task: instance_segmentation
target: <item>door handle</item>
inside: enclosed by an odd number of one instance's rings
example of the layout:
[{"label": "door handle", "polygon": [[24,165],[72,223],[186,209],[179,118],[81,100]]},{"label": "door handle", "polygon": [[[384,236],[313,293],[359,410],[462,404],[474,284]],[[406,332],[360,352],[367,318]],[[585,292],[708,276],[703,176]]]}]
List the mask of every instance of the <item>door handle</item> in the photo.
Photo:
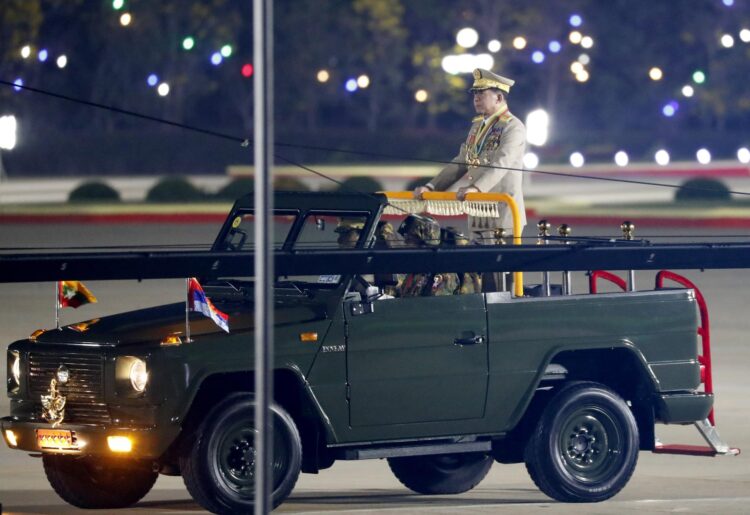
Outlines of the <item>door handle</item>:
[{"label": "door handle", "polygon": [[459,338],[454,339],[454,345],[464,346],[467,345],[472,345],[483,344],[486,338],[482,335],[476,335],[472,336]]}]

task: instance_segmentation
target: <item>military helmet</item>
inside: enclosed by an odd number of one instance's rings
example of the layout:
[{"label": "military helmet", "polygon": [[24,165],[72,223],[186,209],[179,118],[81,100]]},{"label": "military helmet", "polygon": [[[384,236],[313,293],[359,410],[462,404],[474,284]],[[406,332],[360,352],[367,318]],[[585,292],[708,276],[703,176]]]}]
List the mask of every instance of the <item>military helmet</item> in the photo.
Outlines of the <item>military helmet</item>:
[{"label": "military helmet", "polygon": [[411,214],[404,219],[397,232],[405,238],[409,236],[419,240],[424,244],[434,246],[440,245],[440,228],[438,222],[431,216]]},{"label": "military helmet", "polygon": [[360,218],[342,218],[338,224],[335,230],[336,233],[347,233],[351,231],[360,231],[364,229],[365,222]]},{"label": "military helmet", "polygon": [[449,227],[441,229],[441,240],[444,245],[449,246],[462,246],[469,245],[470,241],[464,234],[454,227]]}]

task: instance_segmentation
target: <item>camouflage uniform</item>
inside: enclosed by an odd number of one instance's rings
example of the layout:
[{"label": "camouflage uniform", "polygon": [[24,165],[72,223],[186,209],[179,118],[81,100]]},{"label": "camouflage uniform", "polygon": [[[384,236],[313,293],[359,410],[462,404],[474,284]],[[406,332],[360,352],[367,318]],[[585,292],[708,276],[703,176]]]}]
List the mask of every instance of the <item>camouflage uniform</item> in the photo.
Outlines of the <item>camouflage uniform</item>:
[{"label": "camouflage uniform", "polygon": [[[391,224],[385,221],[380,221],[377,226],[376,231],[376,235],[375,248],[390,248],[402,246],[403,242],[399,237]],[[376,274],[374,280],[375,284],[380,286],[383,282],[390,283],[395,280],[397,284],[383,284],[382,289],[383,293],[393,297],[397,296],[400,288],[406,276],[405,274],[384,274],[382,275]]]},{"label": "camouflage uniform", "polygon": [[[459,287],[458,276],[454,273],[411,273],[406,275],[400,286],[397,296],[403,297],[424,296],[438,296],[454,294]],[[409,215],[401,225],[398,232],[405,238],[407,244],[415,244],[419,246],[437,246],[440,242],[440,229],[438,224],[431,216]]]},{"label": "camouflage uniform", "polygon": [[[455,292],[457,294],[462,294],[481,293],[482,287],[481,274],[473,272],[466,272],[457,274],[458,280],[458,287]],[[451,226],[441,231],[441,239],[446,246],[462,246],[469,245],[469,239],[463,234]]]}]

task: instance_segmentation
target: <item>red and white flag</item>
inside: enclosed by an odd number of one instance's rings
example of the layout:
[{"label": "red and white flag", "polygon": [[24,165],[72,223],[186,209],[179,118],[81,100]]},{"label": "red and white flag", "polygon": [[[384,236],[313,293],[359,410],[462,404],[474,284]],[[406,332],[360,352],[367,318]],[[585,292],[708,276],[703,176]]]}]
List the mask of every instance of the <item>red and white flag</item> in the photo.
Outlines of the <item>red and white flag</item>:
[{"label": "red and white flag", "polygon": [[188,306],[191,310],[200,312],[214,321],[220,328],[229,333],[228,319],[228,315],[218,310],[211,301],[205,294],[201,286],[196,278],[188,278]]}]

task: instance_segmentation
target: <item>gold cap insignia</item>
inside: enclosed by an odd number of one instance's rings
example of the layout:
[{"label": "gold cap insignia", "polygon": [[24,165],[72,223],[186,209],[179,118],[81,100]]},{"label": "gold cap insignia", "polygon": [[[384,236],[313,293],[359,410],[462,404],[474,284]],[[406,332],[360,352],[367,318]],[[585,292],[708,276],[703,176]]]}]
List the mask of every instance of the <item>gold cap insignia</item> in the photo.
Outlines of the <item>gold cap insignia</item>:
[{"label": "gold cap insignia", "polygon": [[498,89],[507,93],[509,93],[511,87],[515,84],[514,80],[495,74],[487,70],[478,68],[473,71],[474,82],[469,91],[471,92],[480,91],[488,89]]}]

